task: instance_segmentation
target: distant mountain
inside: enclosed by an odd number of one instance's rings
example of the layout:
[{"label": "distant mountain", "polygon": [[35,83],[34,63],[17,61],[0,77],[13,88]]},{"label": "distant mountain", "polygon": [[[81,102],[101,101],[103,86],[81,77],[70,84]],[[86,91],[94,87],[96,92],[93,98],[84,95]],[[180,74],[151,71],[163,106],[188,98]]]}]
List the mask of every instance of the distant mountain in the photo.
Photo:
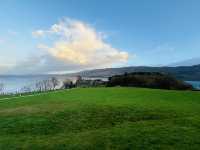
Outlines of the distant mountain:
[{"label": "distant mountain", "polygon": [[173,67],[180,66],[191,66],[200,64],[200,57],[196,58],[194,58],[182,61],[170,64],[168,65]]},{"label": "distant mountain", "polygon": [[143,66],[131,67],[113,68],[99,69],[84,71],[72,74],[69,75],[79,75],[85,77],[109,77],[115,75],[120,75],[125,73],[125,72],[129,73],[134,72],[157,72],[170,74],[178,79],[188,81],[200,81],[200,65],[197,65],[193,66],[188,66],[170,67],[153,67]]}]

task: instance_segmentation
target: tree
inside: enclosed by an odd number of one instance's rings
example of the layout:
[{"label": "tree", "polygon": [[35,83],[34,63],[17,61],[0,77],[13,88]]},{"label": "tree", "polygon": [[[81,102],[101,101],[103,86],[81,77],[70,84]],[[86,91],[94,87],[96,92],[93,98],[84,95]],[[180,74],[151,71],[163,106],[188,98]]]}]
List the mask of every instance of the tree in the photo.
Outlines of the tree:
[{"label": "tree", "polygon": [[53,85],[51,81],[52,80],[43,80],[42,83],[43,87],[43,91],[53,90],[51,89],[53,89]]},{"label": "tree", "polygon": [[54,90],[59,84],[59,81],[56,77],[52,77],[50,80],[52,84]]},{"label": "tree", "polygon": [[41,82],[37,82],[35,85],[36,91],[40,91],[41,93],[42,89],[42,82],[40,81]]},{"label": "tree", "polygon": [[66,81],[63,81],[63,87],[64,89],[73,88],[75,86],[72,81],[68,80],[64,80]]},{"label": "tree", "polygon": [[4,89],[4,84],[2,83],[0,83],[0,93],[2,93]]}]

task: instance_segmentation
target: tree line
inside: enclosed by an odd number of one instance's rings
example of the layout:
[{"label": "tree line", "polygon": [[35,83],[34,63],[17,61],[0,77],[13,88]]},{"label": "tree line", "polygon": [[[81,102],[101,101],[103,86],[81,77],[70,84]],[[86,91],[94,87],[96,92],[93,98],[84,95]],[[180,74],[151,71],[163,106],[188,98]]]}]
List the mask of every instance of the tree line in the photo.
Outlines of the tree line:
[{"label": "tree line", "polygon": [[[53,77],[49,79],[43,80],[36,82],[34,86],[25,86],[20,89],[17,93],[22,93],[39,92],[50,91],[58,89],[63,89],[79,87],[100,87],[104,86],[109,87],[117,86],[132,87],[156,88],[159,89],[180,90],[193,90],[193,87],[190,85],[173,77],[168,74],[156,72],[135,72],[131,73],[125,73],[122,75],[117,75],[110,77],[108,81],[107,82],[100,80],[88,80],[90,79],[85,80],[80,77],[79,76],[74,84],[71,80],[68,80],[60,81],[55,77]],[[6,94],[2,91],[4,91],[5,87],[3,83],[0,83],[0,94]]]},{"label": "tree line", "polygon": [[179,90],[192,90],[193,88],[192,86],[171,76],[168,74],[161,73],[157,72],[135,72],[133,73],[126,73],[122,75],[118,75],[110,77],[108,82],[107,85],[108,87],[117,86],[121,86],[136,87],[155,88],[160,89]]},{"label": "tree line", "polygon": [[[24,86],[18,90],[17,89],[15,93],[25,93],[36,92],[40,92],[47,91],[56,90],[57,86],[59,86],[60,82],[56,77],[52,77],[52,78],[39,81],[34,84],[36,85],[30,85],[30,86],[28,85]],[[5,84],[1,83],[0,84],[0,93],[1,95],[6,94],[8,94],[4,92],[5,88]]]}]

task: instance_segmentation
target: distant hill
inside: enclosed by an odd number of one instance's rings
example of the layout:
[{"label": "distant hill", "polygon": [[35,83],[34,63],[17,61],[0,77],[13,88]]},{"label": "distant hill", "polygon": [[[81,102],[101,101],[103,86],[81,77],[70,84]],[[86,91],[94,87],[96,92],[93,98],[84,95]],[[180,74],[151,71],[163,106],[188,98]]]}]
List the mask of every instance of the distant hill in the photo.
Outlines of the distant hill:
[{"label": "distant hill", "polygon": [[191,66],[195,65],[200,64],[200,57],[196,57],[198,58],[193,58],[186,60],[178,62],[177,62],[167,65],[172,67],[181,66]]},{"label": "distant hill", "polygon": [[200,65],[197,65],[193,66],[188,66],[170,67],[153,67],[143,66],[131,67],[113,68],[99,69],[84,71],[72,74],[69,75],[80,75],[84,77],[109,77],[111,76],[124,74],[125,72],[129,73],[134,72],[157,72],[170,74],[178,79],[188,81],[200,81]]}]

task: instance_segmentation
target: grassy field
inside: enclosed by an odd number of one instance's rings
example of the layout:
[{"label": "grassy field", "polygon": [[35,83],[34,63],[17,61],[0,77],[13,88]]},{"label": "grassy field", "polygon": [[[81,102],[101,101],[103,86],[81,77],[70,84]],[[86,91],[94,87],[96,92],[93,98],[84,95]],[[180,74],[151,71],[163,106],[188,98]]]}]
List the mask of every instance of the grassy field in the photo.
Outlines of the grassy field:
[{"label": "grassy field", "polygon": [[86,88],[84,89],[75,89],[39,95],[34,97],[25,97],[16,99],[4,100],[0,100],[0,149],[42,149],[50,149],[54,150],[71,149],[77,150],[82,149],[92,150],[97,149],[127,149],[137,149],[141,150],[150,149],[176,149],[184,150],[193,149],[200,150],[200,92],[191,92],[143,89],[137,88]]}]

